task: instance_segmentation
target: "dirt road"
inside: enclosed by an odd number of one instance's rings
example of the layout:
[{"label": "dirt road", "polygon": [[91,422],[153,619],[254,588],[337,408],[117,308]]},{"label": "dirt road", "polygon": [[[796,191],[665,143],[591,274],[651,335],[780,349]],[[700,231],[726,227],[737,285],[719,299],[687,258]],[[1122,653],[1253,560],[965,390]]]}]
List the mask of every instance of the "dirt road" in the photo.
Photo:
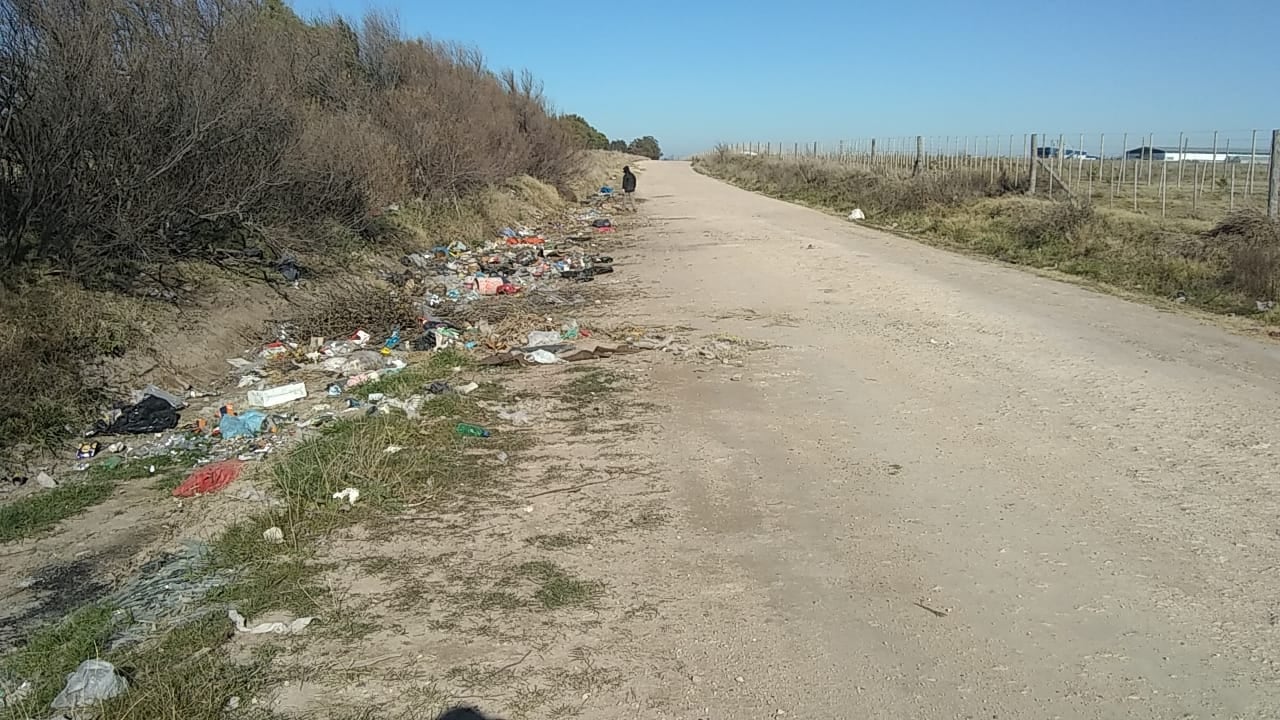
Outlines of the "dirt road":
[{"label": "dirt road", "polygon": [[[641,252],[658,263],[636,266],[645,296],[634,309],[640,320],[682,321],[703,333],[720,332],[771,343],[741,367],[657,366],[649,391],[666,405],[661,453],[673,483],[674,526],[632,568],[618,570],[666,599],[661,627],[635,641],[654,655],[677,659],[682,674],[650,678],[652,696],[665,695],[663,716],[730,718],[1192,718],[1276,717],[1280,710],[1276,663],[1280,661],[1280,523],[1275,424],[1280,397],[1280,350],[1197,321],[979,260],[968,259],[733,188],[696,174],[685,163],[649,163],[639,181],[653,227],[642,234]],[[631,696],[646,694],[632,673]]]}]

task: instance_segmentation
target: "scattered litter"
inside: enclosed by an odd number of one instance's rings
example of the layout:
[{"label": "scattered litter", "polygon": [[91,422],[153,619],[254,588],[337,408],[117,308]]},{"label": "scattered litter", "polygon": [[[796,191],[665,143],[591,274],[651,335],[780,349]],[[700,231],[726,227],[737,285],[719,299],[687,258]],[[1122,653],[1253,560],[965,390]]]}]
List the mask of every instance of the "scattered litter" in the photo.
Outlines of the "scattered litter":
[{"label": "scattered litter", "polygon": [[454,391],[462,395],[467,395],[479,388],[479,384],[475,382],[470,383],[454,388]]},{"label": "scattered litter", "polygon": [[506,464],[508,460],[508,454],[504,451],[499,451],[496,456],[496,458],[500,464]]},{"label": "scattered litter", "polygon": [[50,489],[57,487],[57,483],[47,472],[39,472],[36,478],[36,481],[39,486],[43,488]]},{"label": "scattered litter", "polygon": [[302,274],[302,269],[293,256],[287,254],[282,256],[277,265],[277,269],[281,274],[284,280],[291,283],[297,282],[300,278]]},{"label": "scattered litter", "polygon": [[1257,311],[1262,312],[1268,312],[1276,307],[1276,301],[1264,301],[1260,300],[1255,302]]},{"label": "scattered litter", "polygon": [[356,488],[348,487],[333,494],[333,499],[348,501],[349,506],[354,506],[359,498],[360,496],[360,491]]},{"label": "scattered litter", "polygon": [[123,452],[127,450],[127,445],[123,442],[115,442],[107,446],[106,450],[110,453],[118,453]]},{"label": "scattered litter", "polygon": [[77,459],[90,459],[96,456],[100,449],[100,444],[95,442],[94,442],[80,444],[77,451]]},{"label": "scattered litter", "polygon": [[395,399],[387,399],[381,402],[378,408],[388,412],[391,409],[398,409],[404,412],[409,419],[415,419],[419,417],[420,413],[420,409],[424,399],[421,395],[415,395],[405,400]]},{"label": "scattered litter", "polygon": [[75,671],[67,675],[65,687],[55,698],[50,705],[55,709],[74,709],[97,704],[125,693],[129,687],[124,677],[117,674],[113,664],[99,659],[85,659]]},{"label": "scattered litter", "polygon": [[107,646],[108,651],[138,643],[171,625],[189,620],[209,591],[229,584],[237,572],[230,568],[209,568],[211,554],[208,544],[189,539],[182,541],[180,549],[148,561],[137,572],[135,576],[103,601],[107,605],[116,608],[115,618],[128,620],[127,624],[117,630]]},{"label": "scattered litter", "polygon": [[282,544],[284,541],[283,531],[279,527],[273,526],[263,531],[263,536],[266,541],[272,544]]},{"label": "scattered litter", "polygon": [[236,710],[240,707],[241,700],[239,696],[231,696],[223,707],[224,711],[228,712]]},{"label": "scattered litter", "polygon": [[528,333],[528,347],[534,348],[557,345],[561,343],[561,333],[556,331],[532,331]]},{"label": "scattered litter", "polygon": [[138,402],[120,409],[110,422],[99,421],[90,434],[108,434],[112,435],[131,434],[150,434],[162,432],[177,427],[180,417],[178,412],[168,400],[152,395],[148,395]]},{"label": "scattered litter", "polygon": [[23,681],[20,683],[10,683],[0,677],[0,707],[15,707],[32,694],[33,687],[30,681]]},{"label": "scattered litter", "polygon": [[866,216],[863,210],[859,208],[854,208],[850,213],[847,220],[854,221],[865,220]]},{"label": "scattered litter", "polygon": [[249,391],[248,396],[248,403],[252,406],[268,408],[284,404],[305,398],[307,394],[306,386],[302,381],[259,391]]},{"label": "scattered litter", "polygon": [[234,624],[236,630],[241,633],[248,634],[272,634],[287,635],[299,633],[315,620],[315,617],[304,617],[296,619],[289,623],[281,622],[271,622],[259,624],[251,627],[247,626],[245,618],[234,609],[230,609],[227,616]]},{"label": "scattered litter", "polygon": [[280,506],[282,502],[272,497],[267,493],[251,485],[245,484],[238,488],[232,496],[236,499],[257,504],[261,504],[270,507]]},{"label": "scattered litter", "polygon": [[147,397],[154,397],[162,399],[169,403],[172,408],[177,409],[181,409],[186,406],[186,402],[181,398],[158,387],[153,384],[149,384],[140,392],[135,394],[135,402],[139,402]]},{"label": "scattered litter", "polygon": [[404,450],[404,447],[396,445],[391,445],[385,448],[383,452],[387,454],[395,454],[400,452]]},{"label": "scattered litter", "polygon": [[499,410],[498,415],[499,419],[510,423],[517,426],[531,425],[533,421],[528,412],[524,410],[506,411],[508,410]]},{"label": "scattered litter", "polygon": [[471,437],[486,438],[491,437],[491,432],[483,427],[466,423],[458,423],[454,431],[459,435]]},{"label": "scattered litter", "polygon": [[243,467],[243,463],[238,460],[227,460],[202,467],[191,473],[183,483],[173,490],[172,495],[176,497],[184,498],[211,493],[223,489],[238,477]]},{"label": "scattered litter", "polygon": [[254,437],[261,433],[268,419],[264,413],[257,411],[249,411],[240,415],[226,414],[221,417],[218,426],[221,436],[225,440],[240,438],[249,438]]},{"label": "scattered litter", "polygon": [[538,349],[526,354],[526,358],[535,363],[542,364],[553,364],[561,361],[554,353],[544,349]]}]

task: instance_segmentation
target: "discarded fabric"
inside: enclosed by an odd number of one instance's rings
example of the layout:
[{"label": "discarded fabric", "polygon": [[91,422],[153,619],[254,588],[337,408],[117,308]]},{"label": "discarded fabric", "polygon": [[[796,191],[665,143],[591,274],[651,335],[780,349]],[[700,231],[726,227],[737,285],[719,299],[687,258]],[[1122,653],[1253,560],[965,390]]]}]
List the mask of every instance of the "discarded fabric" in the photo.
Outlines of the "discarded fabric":
[{"label": "discarded fabric", "polygon": [[332,497],[338,500],[346,500],[350,506],[354,506],[359,498],[360,496],[360,492],[357,488],[349,487],[334,493]]}]

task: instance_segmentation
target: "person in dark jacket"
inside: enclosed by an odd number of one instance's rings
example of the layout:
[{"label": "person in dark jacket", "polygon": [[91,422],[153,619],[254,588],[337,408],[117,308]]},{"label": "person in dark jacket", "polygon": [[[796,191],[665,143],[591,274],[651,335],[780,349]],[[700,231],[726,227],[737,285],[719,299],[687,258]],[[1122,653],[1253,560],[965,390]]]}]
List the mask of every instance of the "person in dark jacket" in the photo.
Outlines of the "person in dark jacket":
[{"label": "person in dark jacket", "polygon": [[627,206],[634,209],[634,200],[633,195],[636,189],[636,177],[631,171],[629,166],[624,166],[623,171],[622,187]]}]

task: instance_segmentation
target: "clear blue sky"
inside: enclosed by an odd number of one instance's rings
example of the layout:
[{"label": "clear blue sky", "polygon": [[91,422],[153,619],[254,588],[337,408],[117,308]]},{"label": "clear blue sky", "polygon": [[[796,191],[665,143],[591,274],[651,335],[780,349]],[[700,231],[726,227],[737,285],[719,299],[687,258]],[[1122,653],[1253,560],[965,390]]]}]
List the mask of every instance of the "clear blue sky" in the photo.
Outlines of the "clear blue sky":
[{"label": "clear blue sky", "polygon": [[400,2],[357,0],[291,0],[303,17],[333,12],[351,17],[373,7],[397,14],[405,32],[477,45],[495,68],[530,68],[543,82],[558,111],[579,113],[612,139],[654,134],[668,153],[681,155],[705,149],[720,141],[820,141],[877,136],[1000,134],[1031,132],[1091,133],[1085,147],[1096,147],[1098,132],[1133,135],[1154,131],[1158,142],[1175,142],[1180,130],[1196,132],[1192,144],[1208,144],[1207,130],[1247,138],[1249,129],[1280,127],[1280,41],[1280,0],[1080,0],[1068,4],[1037,0],[905,0],[897,2],[710,0],[551,3],[530,1]]}]

